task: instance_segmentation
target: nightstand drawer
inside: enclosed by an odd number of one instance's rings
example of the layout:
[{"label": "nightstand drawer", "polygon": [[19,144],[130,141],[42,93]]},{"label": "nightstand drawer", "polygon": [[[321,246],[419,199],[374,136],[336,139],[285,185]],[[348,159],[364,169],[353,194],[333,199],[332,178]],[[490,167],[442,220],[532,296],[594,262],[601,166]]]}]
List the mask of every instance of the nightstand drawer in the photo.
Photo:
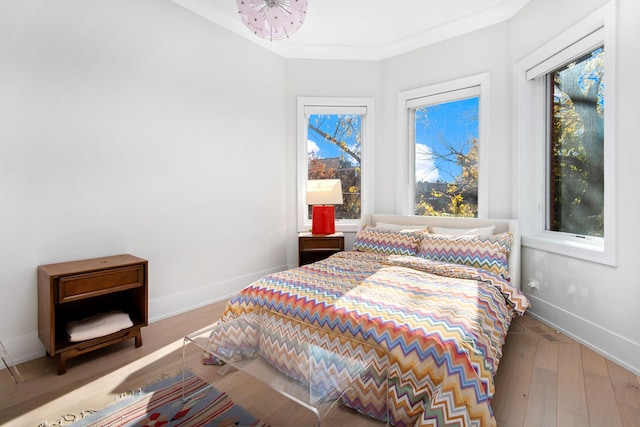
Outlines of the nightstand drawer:
[{"label": "nightstand drawer", "polygon": [[58,302],[63,303],[133,288],[137,287],[144,286],[144,270],[143,266],[128,267],[90,273],[67,276],[59,278],[58,297]]},{"label": "nightstand drawer", "polygon": [[298,238],[299,248],[299,265],[303,265],[322,260],[336,253],[344,250],[344,237],[343,233],[337,233],[330,235],[314,235],[310,233],[300,233]]},{"label": "nightstand drawer", "polygon": [[344,239],[340,238],[330,238],[324,237],[320,238],[308,237],[301,237],[299,243],[299,249],[305,251],[312,251],[316,249],[329,249],[344,250]]}]

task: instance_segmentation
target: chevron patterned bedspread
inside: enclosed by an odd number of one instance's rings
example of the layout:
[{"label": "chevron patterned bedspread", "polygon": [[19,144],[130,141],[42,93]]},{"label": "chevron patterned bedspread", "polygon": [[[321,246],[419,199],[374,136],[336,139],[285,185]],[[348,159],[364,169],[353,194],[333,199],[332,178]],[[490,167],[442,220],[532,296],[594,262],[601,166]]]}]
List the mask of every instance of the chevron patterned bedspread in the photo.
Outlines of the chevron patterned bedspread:
[{"label": "chevron patterned bedspread", "polygon": [[[494,390],[493,377],[497,371],[503,345],[511,319],[529,308],[527,298],[499,276],[474,268],[432,261],[412,256],[386,255],[349,251],[339,253],[316,263],[269,275],[248,286],[230,301],[222,320],[229,320],[262,308],[313,326],[329,336],[341,336],[383,349],[389,364],[388,396],[390,424],[398,426],[496,426],[490,405]],[[363,408],[376,405],[359,399],[355,409],[367,413]]]}]

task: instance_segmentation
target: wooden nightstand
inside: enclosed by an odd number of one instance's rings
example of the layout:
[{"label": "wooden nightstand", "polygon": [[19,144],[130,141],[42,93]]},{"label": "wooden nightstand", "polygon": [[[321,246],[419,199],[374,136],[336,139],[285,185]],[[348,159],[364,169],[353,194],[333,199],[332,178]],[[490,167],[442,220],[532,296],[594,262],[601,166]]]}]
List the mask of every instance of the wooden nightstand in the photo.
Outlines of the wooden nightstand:
[{"label": "wooden nightstand", "polygon": [[[59,356],[58,374],[65,374],[67,359],[131,338],[135,338],[135,346],[139,348],[142,344],[141,327],[148,325],[148,261],[128,254],[38,266],[38,316],[39,336],[49,356]],[[76,342],[69,341],[66,330],[68,321],[80,320],[104,312],[119,310],[129,314],[133,326],[108,335]]]},{"label": "wooden nightstand", "polygon": [[299,240],[299,266],[311,263],[325,259],[331,255],[344,250],[344,235],[341,231],[330,235],[315,235],[308,232],[303,233],[299,233],[298,242]]}]

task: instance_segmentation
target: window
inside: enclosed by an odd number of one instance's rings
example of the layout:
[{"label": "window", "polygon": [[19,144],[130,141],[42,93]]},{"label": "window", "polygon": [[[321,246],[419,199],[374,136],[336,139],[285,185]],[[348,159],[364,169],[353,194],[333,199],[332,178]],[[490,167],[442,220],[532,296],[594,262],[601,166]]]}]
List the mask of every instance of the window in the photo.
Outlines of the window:
[{"label": "window", "polygon": [[481,110],[486,109],[488,76],[485,74],[401,93],[399,97],[399,123],[406,123],[406,128],[401,126],[399,138],[406,151],[401,153],[406,162],[407,185],[401,183],[401,212],[417,215],[479,217],[486,213],[486,198],[481,186],[483,182],[480,151],[483,139],[480,134],[486,128]]},{"label": "window", "polygon": [[604,56],[604,47],[599,47],[586,55],[546,75],[548,110],[546,126],[549,138],[547,193],[548,202],[546,230],[569,233],[582,236],[604,237]]},{"label": "window", "polygon": [[411,136],[414,141],[414,215],[477,217],[478,191],[478,118],[479,96],[473,96],[469,98],[411,108]]},{"label": "window", "polygon": [[356,231],[362,214],[368,211],[368,198],[366,191],[369,191],[367,170],[371,170],[371,155],[373,144],[373,114],[374,104],[372,99],[352,98],[298,98],[298,120],[299,124],[298,145],[298,191],[299,231],[309,230],[311,223],[311,209],[305,204],[307,180],[330,179],[341,179],[344,204],[336,206],[336,231]]},{"label": "window", "polygon": [[613,7],[605,6],[516,64],[515,71],[519,87],[516,93],[517,116],[516,124],[520,161],[520,215],[523,245],[578,258],[615,265],[615,199],[613,102],[606,104],[614,87],[614,50]]}]

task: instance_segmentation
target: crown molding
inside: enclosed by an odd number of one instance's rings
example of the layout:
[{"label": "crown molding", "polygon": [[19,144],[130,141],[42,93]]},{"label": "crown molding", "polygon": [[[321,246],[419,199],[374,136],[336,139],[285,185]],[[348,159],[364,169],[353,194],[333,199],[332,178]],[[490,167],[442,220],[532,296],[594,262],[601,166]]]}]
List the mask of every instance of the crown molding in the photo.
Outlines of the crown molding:
[{"label": "crown molding", "polygon": [[238,15],[237,20],[213,7],[213,2],[204,2],[200,0],[170,0],[175,4],[179,5],[229,31],[284,58],[291,59],[359,60],[368,61],[378,61],[388,59],[396,56],[485,28],[508,20],[527,4],[530,0],[515,0],[498,5],[437,26],[384,45],[374,46],[350,45],[320,45],[304,44],[291,40],[268,41],[257,37],[249,31],[242,23]]}]

